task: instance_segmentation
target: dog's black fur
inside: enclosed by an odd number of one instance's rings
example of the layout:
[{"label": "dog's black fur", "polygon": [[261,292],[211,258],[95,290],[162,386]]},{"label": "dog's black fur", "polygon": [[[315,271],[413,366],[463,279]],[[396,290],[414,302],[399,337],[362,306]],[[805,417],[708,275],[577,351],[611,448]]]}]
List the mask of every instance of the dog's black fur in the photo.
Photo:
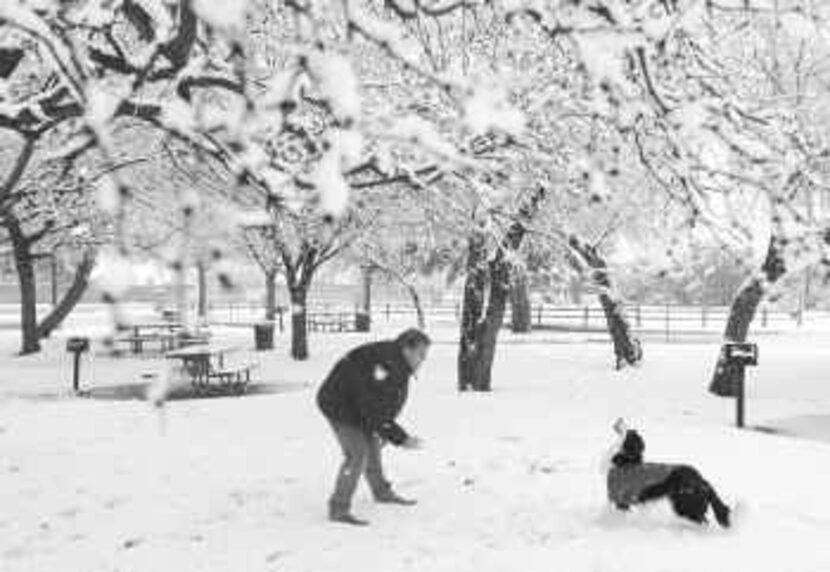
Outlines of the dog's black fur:
[{"label": "dog's black fur", "polygon": [[[706,481],[696,469],[688,465],[666,465],[648,464],[653,467],[658,467],[665,470],[666,476],[656,483],[651,483],[636,494],[635,503],[645,503],[665,498],[668,499],[674,511],[677,515],[699,524],[707,523],[706,512],[711,505],[717,522],[723,527],[729,527],[731,510],[720,498],[712,485]],[[636,471],[638,467],[643,467],[644,441],[636,430],[627,430],[620,449],[611,459],[612,468],[623,468]],[[617,509],[628,510],[628,505],[617,503]]]}]

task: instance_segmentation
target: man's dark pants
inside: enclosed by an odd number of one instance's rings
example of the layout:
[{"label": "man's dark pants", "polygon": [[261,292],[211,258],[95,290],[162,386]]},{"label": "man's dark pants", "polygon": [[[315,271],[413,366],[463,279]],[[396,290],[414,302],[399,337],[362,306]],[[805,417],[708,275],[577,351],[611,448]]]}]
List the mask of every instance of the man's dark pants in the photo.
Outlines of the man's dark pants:
[{"label": "man's dark pants", "polygon": [[382,444],[379,437],[368,433],[358,428],[329,420],[343,452],[344,459],[339,471],[334,491],[329,501],[329,510],[330,516],[338,516],[349,513],[352,498],[362,474],[364,475],[375,499],[382,499],[388,497],[391,493],[390,483],[385,479],[382,466],[381,451]]}]

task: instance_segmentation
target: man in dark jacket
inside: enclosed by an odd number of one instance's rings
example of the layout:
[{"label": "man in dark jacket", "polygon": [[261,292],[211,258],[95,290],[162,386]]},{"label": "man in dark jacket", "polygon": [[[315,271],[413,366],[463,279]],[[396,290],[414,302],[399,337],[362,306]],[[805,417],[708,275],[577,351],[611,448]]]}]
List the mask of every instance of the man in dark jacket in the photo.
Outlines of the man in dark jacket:
[{"label": "man in dark jacket", "polygon": [[396,339],[366,344],[351,351],[338,361],[321,386],[317,396],[317,403],[332,427],[344,454],[344,460],[339,471],[334,492],[329,501],[329,517],[332,521],[360,525],[368,523],[353,516],[350,511],[351,500],[361,475],[365,475],[376,502],[409,505],[415,502],[401,497],[394,492],[383,474],[381,448],[384,442],[407,448],[418,448],[421,440],[409,435],[395,420],[407,399],[409,378],[420,366],[426,357],[430,342],[426,334],[416,329],[409,329],[400,334]]}]

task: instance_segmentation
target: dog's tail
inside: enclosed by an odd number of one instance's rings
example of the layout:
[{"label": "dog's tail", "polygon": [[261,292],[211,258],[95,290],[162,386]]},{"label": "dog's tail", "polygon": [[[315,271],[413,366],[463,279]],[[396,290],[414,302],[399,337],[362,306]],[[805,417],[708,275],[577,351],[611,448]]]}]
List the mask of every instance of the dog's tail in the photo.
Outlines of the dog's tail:
[{"label": "dog's tail", "polygon": [[726,528],[730,527],[731,521],[730,522],[731,510],[719,497],[712,486],[707,483],[708,489],[709,502],[714,512],[717,521],[722,527]]},{"label": "dog's tail", "polygon": [[708,501],[713,510],[716,519],[720,526],[724,528],[730,527],[731,522],[730,518],[731,514],[731,510],[721,499],[712,485],[706,480],[701,478],[703,487]]}]

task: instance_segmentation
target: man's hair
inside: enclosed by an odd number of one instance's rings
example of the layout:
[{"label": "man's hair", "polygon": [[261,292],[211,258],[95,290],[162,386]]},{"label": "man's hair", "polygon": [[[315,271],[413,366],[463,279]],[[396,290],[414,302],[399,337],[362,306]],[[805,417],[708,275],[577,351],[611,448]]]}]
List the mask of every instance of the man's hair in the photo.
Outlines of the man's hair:
[{"label": "man's hair", "polygon": [[427,334],[416,328],[411,328],[404,331],[396,338],[396,342],[402,347],[409,348],[420,346],[430,346],[431,341]]}]

